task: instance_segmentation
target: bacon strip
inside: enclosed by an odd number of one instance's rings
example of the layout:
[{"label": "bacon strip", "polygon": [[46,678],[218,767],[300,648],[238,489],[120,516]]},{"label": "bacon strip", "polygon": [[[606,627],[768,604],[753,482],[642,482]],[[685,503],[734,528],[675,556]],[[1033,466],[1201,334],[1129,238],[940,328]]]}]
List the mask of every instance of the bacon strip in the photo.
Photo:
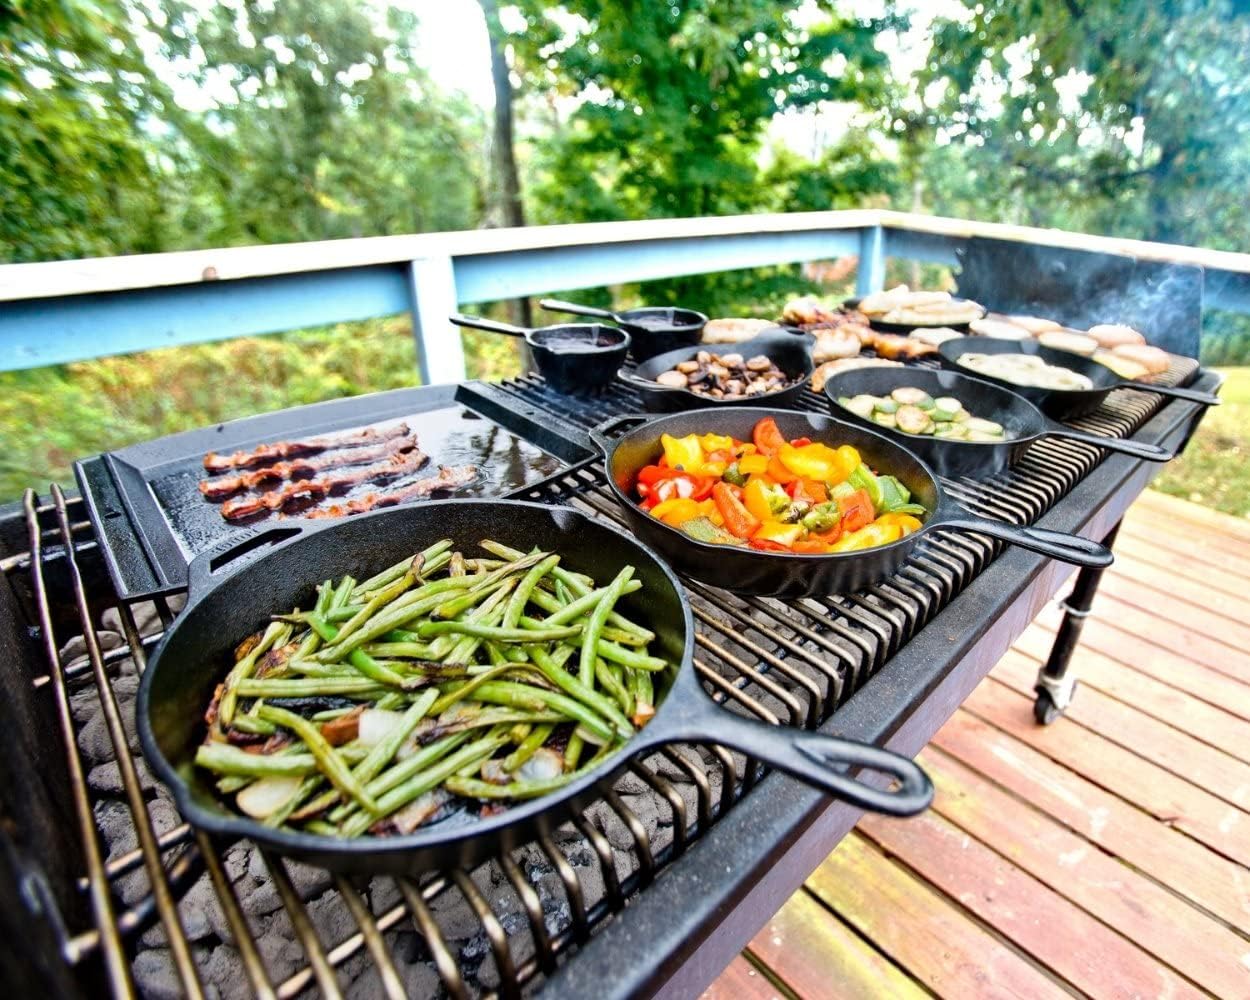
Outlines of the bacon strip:
[{"label": "bacon strip", "polygon": [[266,511],[278,511],[295,499],[317,499],[336,491],[376,479],[389,478],[418,471],[429,457],[417,449],[407,454],[395,455],[386,461],[349,472],[292,482],[278,489],[252,496],[238,497],[224,502],[220,509],[222,516],[228,520],[236,520]]},{"label": "bacon strip", "polygon": [[416,435],[409,435],[376,445],[353,448],[314,458],[299,458],[286,462],[280,462],[248,472],[201,481],[198,485],[200,492],[209,500],[221,500],[235,493],[254,488],[267,481],[292,480],[309,477],[325,469],[349,466],[372,462],[416,449],[418,441]]},{"label": "bacon strip", "polygon": [[478,467],[471,465],[454,467],[441,466],[437,475],[423,478],[408,486],[390,493],[369,493],[342,504],[334,504],[309,511],[305,516],[312,519],[336,518],[366,512],[373,509],[395,505],[414,499],[424,498],[437,491],[461,488],[475,481],[478,476]]},{"label": "bacon strip", "polygon": [[357,445],[372,444],[408,435],[410,430],[406,424],[401,424],[380,431],[372,427],[304,441],[289,441],[261,444],[248,451],[238,451],[231,454],[208,453],[203,460],[204,467],[210,472],[221,472],[233,469],[254,467],[297,455],[314,453]]}]

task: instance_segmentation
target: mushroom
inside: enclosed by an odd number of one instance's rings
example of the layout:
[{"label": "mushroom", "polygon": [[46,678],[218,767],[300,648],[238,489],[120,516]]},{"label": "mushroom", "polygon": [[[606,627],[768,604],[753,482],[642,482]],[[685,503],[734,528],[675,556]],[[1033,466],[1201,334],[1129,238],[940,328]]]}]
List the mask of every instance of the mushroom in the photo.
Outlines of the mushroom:
[{"label": "mushroom", "polygon": [[689,381],[688,376],[680,371],[671,370],[659,374],[655,379],[656,383],[667,387],[678,388],[687,388]]}]

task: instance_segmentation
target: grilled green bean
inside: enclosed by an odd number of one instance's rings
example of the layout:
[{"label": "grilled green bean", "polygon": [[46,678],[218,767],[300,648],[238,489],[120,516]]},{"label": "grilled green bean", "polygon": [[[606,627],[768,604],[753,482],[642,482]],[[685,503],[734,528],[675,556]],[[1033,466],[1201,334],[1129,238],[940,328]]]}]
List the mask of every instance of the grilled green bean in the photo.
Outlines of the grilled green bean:
[{"label": "grilled green bean", "polygon": [[596,605],[583,634],[579,662],[579,677],[583,685],[589,687],[593,685],[595,677],[595,659],[599,655],[598,648],[601,633],[615,603],[619,598],[634,571],[633,566],[625,566],[606,589]]},{"label": "grilled green bean", "polygon": [[253,754],[227,743],[207,743],[197,747],[195,759],[197,765],[220,774],[244,776],[256,778],[274,776],[303,776],[318,770],[317,760],[312,753],[287,754]]},{"label": "grilled green bean", "polygon": [[264,719],[289,729],[302,739],[317,762],[319,768],[330,782],[344,794],[349,796],[367,809],[376,809],[377,803],[346,765],[341,755],[328,743],[317,725],[294,713],[271,705],[261,707],[260,715]]}]

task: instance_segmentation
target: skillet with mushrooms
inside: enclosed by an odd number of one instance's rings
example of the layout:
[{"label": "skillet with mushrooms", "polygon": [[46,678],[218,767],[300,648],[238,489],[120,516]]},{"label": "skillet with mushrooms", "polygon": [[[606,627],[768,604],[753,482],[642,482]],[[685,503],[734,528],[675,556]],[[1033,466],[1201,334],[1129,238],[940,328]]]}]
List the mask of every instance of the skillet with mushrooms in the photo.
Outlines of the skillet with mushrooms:
[{"label": "skillet with mushrooms", "polygon": [[701,350],[694,359],[680,362],[672,369],[656,376],[655,383],[669,387],[687,389],[696,394],[716,399],[756,396],[786,387],[792,381],[770,358],[762,354],[746,359],[739,353],[715,354]]}]

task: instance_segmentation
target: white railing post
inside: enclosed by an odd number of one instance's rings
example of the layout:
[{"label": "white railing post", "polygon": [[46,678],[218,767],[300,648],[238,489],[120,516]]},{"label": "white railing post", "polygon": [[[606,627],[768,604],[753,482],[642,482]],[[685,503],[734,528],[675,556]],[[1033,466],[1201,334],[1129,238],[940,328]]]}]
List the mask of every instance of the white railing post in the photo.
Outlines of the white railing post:
[{"label": "white railing post", "polygon": [[860,232],[860,250],[856,285],[857,295],[861,298],[884,288],[885,276],[884,232],[881,225],[864,228]]},{"label": "white railing post", "polygon": [[459,329],[447,317],[457,311],[458,303],[453,263],[450,255],[413,260],[409,265],[409,280],[413,336],[416,342],[418,368],[423,384],[459,382],[465,378],[466,372],[464,352]]}]

